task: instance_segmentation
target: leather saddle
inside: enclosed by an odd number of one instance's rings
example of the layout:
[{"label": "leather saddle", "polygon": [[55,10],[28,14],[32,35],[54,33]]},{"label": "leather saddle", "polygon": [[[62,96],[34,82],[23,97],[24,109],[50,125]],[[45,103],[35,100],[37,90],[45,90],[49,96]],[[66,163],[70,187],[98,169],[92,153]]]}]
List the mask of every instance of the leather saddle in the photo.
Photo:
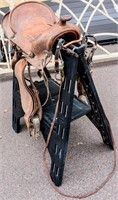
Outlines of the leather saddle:
[{"label": "leather saddle", "polygon": [[39,69],[43,69],[49,61],[56,43],[59,38],[63,38],[67,43],[75,40],[79,40],[80,36],[80,28],[67,22],[71,19],[69,16],[63,16],[59,20],[49,6],[46,5],[46,4],[33,1],[28,1],[30,2],[25,2],[18,5],[4,16],[2,22],[2,27],[6,36],[10,41],[12,45],[15,50],[15,53],[13,59],[13,66],[16,78],[17,78],[19,85],[21,97],[21,101],[23,109],[25,114],[24,116],[28,129],[33,129],[33,119],[36,114],[41,121],[42,113],[42,107],[40,101],[38,98],[37,91],[31,80],[31,82],[33,85],[32,87],[27,85],[26,80],[24,74],[25,67],[31,65]]}]

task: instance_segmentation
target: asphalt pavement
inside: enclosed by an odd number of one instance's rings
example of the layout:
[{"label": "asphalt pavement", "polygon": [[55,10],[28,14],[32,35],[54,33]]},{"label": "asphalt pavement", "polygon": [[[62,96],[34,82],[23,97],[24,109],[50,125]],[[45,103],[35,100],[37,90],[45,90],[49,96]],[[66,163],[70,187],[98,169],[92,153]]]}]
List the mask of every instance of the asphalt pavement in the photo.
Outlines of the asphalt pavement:
[{"label": "asphalt pavement", "polygon": [[[42,134],[37,142],[31,136],[30,138],[23,119],[21,121],[22,128],[20,134],[15,133],[12,128],[12,79],[7,77],[0,80],[0,200],[62,200],[71,199],[73,198],[63,197],[57,193],[50,184],[45,171],[42,155],[45,145]],[[68,194],[79,194],[81,195],[89,192],[99,186],[106,178],[113,168],[113,151],[103,144],[100,133],[89,120],[86,116],[71,123],[70,136],[67,156],[66,161],[62,186],[58,189]],[[107,62],[99,64],[96,64],[93,70],[93,77],[98,93],[106,114],[110,122],[116,145],[118,147],[118,62],[114,61],[115,62]],[[96,194],[90,197],[87,197],[86,200],[118,200],[118,168],[111,180]],[[118,157],[118,149],[117,150],[117,159]]]}]

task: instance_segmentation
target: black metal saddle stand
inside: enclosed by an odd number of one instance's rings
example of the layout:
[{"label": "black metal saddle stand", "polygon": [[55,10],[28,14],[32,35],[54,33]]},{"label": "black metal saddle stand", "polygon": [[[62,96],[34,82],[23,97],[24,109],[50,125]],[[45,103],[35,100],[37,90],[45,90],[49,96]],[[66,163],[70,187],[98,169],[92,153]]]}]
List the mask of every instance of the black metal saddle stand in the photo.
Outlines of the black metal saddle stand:
[{"label": "black metal saddle stand", "polygon": [[[76,52],[78,54],[71,54],[67,51],[62,50],[62,56],[64,63],[64,80],[61,89],[61,94],[57,116],[52,134],[48,148],[51,159],[51,167],[50,171],[51,177],[56,186],[60,186],[62,184],[63,174],[68,143],[69,137],[70,126],[70,122],[85,115],[87,116],[100,132],[104,143],[108,145],[113,150],[113,144],[112,135],[109,122],[105,114],[98,95],[92,78],[89,69],[89,67],[84,56],[84,45],[81,45]],[[46,67],[45,72],[47,75],[49,82],[49,86],[51,97],[43,108],[43,117],[41,123],[41,128],[45,141],[46,141],[54,114],[55,110],[56,103],[58,98],[59,85],[56,81],[52,79]],[[12,126],[16,133],[20,133],[20,119],[24,114],[21,104],[19,88],[17,80],[14,74],[13,77],[13,115]],[[86,92],[87,97],[89,101],[89,105],[82,101],[74,95],[75,83],[77,74],[79,74],[82,83]],[[35,84],[40,93],[40,97],[42,104],[45,100],[46,96],[46,88],[43,81],[37,81]]]}]

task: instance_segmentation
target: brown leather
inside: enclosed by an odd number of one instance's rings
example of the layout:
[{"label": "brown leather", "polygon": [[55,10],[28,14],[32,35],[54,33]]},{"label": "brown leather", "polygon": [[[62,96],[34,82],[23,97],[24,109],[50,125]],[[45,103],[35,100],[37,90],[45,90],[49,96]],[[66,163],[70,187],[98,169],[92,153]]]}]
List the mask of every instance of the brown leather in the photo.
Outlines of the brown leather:
[{"label": "brown leather", "polygon": [[12,43],[16,44],[22,51],[28,55],[28,61],[34,66],[39,68],[41,65],[40,61],[40,57],[43,51],[48,51],[48,52],[52,51],[52,48],[57,38],[62,37],[66,38],[67,42],[81,38],[80,37],[80,30],[77,26],[70,24],[65,21],[69,19],[60,18],[62,19],[60,20],[59,20],[50,8],[45,4],[33,1],[29,1],[31,2],[26,2],[22,3],[17,6],[10,12],[5,15],[2,21],[2,26],[5,33]]},{"label": "brown leather", "polygon": [[15,68],[15,75],[18,81],[19,85],[21,100],[22,107],[24,111],[25,114],[24,117],[27,127],[27,128],[31,130],[33,128],[32,121],[33,116],[37,113],[38,114],[39,112],[39,118],[41,121],[42,113],[42,108],[40,104],[40,107],[37,101],[36,96],[33,90],[28,86],[27,86],[24,76],[24,71],[27,65],[27,61],[25,59],[21,59],[16,63]]}]

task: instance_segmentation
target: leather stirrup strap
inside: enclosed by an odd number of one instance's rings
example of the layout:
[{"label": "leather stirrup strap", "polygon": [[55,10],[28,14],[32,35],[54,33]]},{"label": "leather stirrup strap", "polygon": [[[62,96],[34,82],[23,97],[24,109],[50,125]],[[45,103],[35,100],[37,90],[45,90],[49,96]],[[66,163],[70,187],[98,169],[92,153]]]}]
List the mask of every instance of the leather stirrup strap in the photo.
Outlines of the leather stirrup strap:
[{"label": "leather stirrup strap", "polygon": [[24,71],[27,65],[27,61],[23,58],[19,60],[15,65],[15,70],[14,68],[16,78],[17,78],[19,85],[20,92],[21,98],[22,109],[23,108],[25,114],[24,117],[27,127],[31,126],[29,124],[29,119],[31,114],[33,110],[33,100],[28,87],[26,84],[24,76]]},{"label": "leather stirrup strap", "polygon": [[37,113],[40,121],[42,118],[42,107],[39,97],[39,93],[34,84],[31,76],[30,66],[28,63],[28,71],[31,84],[34,95],[35,94],[38,110],[37,108]]},{"label": "leather stirrup strap", "polygon": [[[16,78],[17,78],[19,85],[21,100],[22,107],[25,114],[24,117],[27,127],[29,130],[29,131],[33,128],[32,125],[32,119],[37,112],[39,113],[39,117],[41,121],[42,113],[42,109],[40,101],[38,97],[38,95],[34,86],[33,91],[26,83],[26,81],[24,75],[24,71],[26,67],[28,64],[26,60],[27,59],[21,58],[15,65],[15,70],[14,68]],[[31,74],[30,76],[30,83],[31,81]]]}]

